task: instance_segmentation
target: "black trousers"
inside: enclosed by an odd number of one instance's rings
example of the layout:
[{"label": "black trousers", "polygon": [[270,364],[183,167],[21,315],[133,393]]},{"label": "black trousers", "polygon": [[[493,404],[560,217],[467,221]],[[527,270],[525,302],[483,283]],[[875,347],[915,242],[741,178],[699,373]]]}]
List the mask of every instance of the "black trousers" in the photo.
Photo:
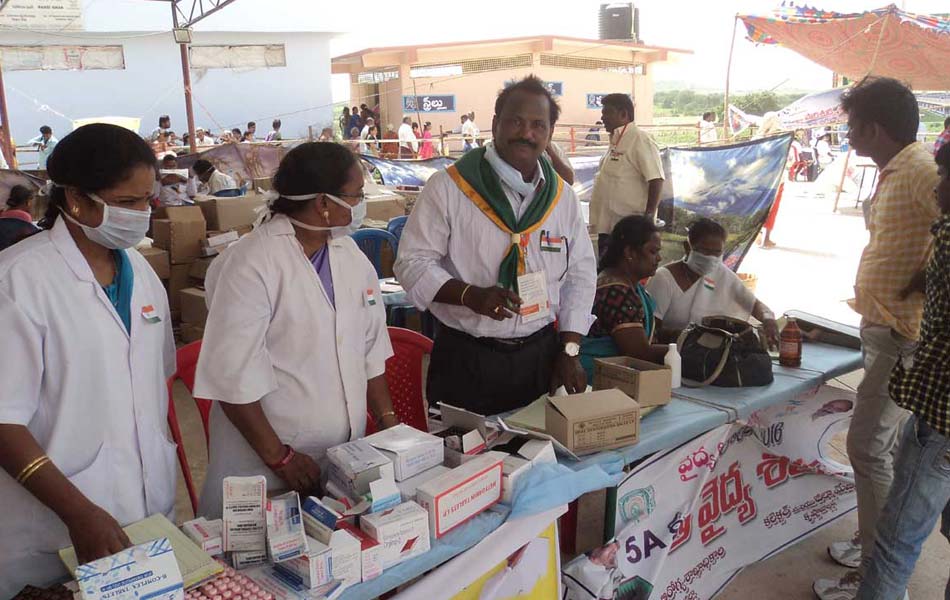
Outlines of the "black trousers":
[{"label": "black trousers", "polygon": [[427,378],[427,395],[429,403],[434,406],[441,402],[484,415],[492,415],[520,408],[529,404],[548,391],[555,358],[560,349],[556,331],[552,324],[525,338],[501,341],[490,338],[477,338],[440,324],[435,339]]}]

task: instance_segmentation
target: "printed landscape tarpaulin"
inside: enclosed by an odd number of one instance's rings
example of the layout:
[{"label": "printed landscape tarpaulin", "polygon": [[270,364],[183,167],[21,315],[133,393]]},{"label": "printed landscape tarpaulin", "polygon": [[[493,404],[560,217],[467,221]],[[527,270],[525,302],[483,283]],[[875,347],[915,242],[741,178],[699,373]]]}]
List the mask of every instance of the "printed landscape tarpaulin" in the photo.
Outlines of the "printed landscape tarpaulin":
[{"label": "printed landscape tarpaulin", "polygon": [[395,160],[382,158],[370,155],[361,155],[360,158],[377,170],[382,180],[382,184],[388,186],[423,186],[430,176],[436,172],[447,167],[454,162],[453,158],[439,156],[424,160]]},{"label": "printed landscape tarpaulin", "polygon": [[756,43],[782,45],[835,72],[857,80],[869,74],[896,78],[919,90],[944,90],[950,80],[950,17],[943,15],[924,15],[907,12],[891,5],[873,11],[858,13],[839,13],[802,6],[783,7],[768,16],[739,15],[746,27],[748,39]]},{"label": "printed landscape tarpaulin", "polygon": [[843,436],[850,422],[855,395],[850,391],[824,386],[787,404],[757,411],[746,420],[722,426],[675,449],[657,454],[635,468],[617,490],[615,540],[565,565],[562,580],[569,600],[617,599],[628,600],[704,600],[716,596],[745,566],[769,557],[853,510],[857,506],[852,469],[836,460],[840,456],[832,445],[843,446]]}]

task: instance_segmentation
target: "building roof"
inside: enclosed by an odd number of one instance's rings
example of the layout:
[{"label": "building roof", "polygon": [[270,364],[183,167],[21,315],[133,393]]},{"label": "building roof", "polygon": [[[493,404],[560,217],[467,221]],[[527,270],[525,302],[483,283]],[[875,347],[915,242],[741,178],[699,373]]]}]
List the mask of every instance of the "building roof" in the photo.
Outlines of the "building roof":
[{"label": "building roof", "polygon": [[692,50],[653,46],[618,40],[595,40],[562,36],[529,36],[512,38],[417,45],[369,48],[335,57],[331,60],[333,73],[354,73],[366,70],[400,65],[443,64],[456,61],[508,55],[530,51],[608,60],[625,61],[631,64],[666,61],[671,54],[692,54]]}]

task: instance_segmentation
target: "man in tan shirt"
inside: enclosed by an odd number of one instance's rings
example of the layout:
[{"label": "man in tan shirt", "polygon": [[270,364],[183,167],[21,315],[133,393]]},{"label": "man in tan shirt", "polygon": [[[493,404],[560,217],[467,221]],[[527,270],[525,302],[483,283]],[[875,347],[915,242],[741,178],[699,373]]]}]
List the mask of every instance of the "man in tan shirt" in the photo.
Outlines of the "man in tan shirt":
[{"label": "man in tan shirt", "polygon": [[[908,413],[895,404],[887,391],[890,374],[898,360],[910,360],[918,338],[924,298],[913,279],[926,265],[932,246],[931,225],[940,215],[932,193],[939,180],[931,151],[916,141],[919,116],[917,101],[911,91],[893,78],[867,78],[846,93],[841,104],[848,116],[849,140],[858,155],[870,157],[882,172],[876,192],[864,208],[870,237],[859,264],[852,307],[862,316],[860,331],[865,372],[857,391],[857,400],[846,444],[854,472],[857,495],[859,535],[851,542],[833,544],[829,551],[843,565],[854,566],[869,559],[875,539],[875,529],[893,479],[893,453],[900,429]],[[813,589],[821,600],[848,600],[855,597],[864,565],[857,571],[850,572],[841,579],[819,579]]]},{"label": "man in tan shirt", "polygon": [[598,236],[598,246],[602,248],[616,223],[624,217],[637,214],[655,218],[665,177],[660,152],[654,140],[633,123],[634,109],[632,100],[627,94],[615,93],[602,97],[602,120],[610,136],[610,146],[602,160],[593,187],[590,205],[590,222]]}]

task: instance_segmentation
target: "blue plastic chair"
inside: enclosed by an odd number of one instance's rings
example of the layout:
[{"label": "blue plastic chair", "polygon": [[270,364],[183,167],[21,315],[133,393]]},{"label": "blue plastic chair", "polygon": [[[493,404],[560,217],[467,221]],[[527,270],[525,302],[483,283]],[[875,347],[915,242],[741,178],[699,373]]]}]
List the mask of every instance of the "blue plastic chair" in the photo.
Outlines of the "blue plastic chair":
[{"label": "blue plastic chair", "polygon": [[364,228],[353,233],[352,237],[361,250],[367,257],[373,265],[376,270],[378,278],[382,279],[384,275],[382,272],[382,249],[384,243],[388,243],[392,249],[394,257],[398,250],[398,240],[393,234],[386,230],[371,228]]},{"label": "blue plastic chair", "polygon": [[239,197],[245,195],[245,194],[241,189],[237,188],[227,189],[220,190],[212,195],[216,197]]},{"label": "blue plastic chair", "polygon": [[397,238],[397,243],[401,238],[402,232],[408,219],[408,216],[398,216],[389,220],[387,227],[387,230]]}]

